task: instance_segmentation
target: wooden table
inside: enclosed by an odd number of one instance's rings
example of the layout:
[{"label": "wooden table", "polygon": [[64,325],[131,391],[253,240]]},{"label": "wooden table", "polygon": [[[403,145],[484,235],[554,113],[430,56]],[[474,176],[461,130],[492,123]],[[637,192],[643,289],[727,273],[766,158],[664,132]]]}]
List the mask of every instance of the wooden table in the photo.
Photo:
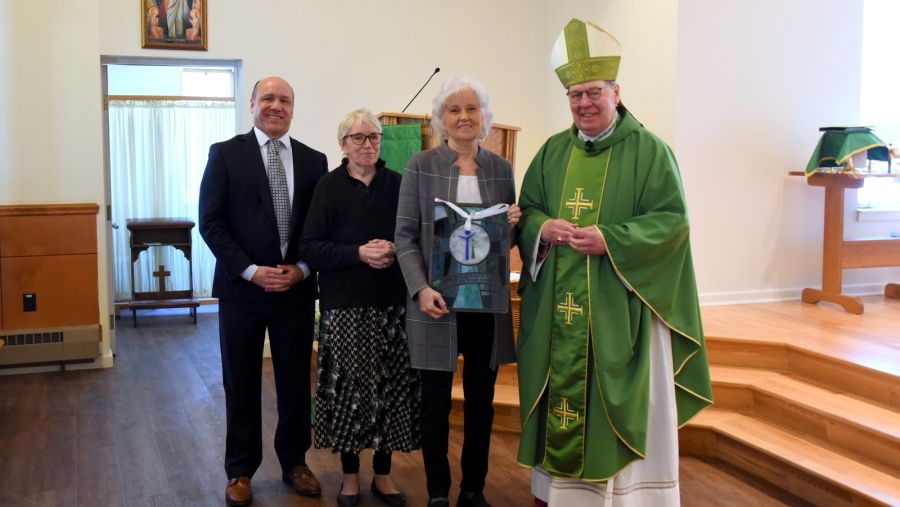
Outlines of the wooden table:
[{"label": "wooden table", "polygon": [[[132,290],[132,300],[127,307],[132,310],[133,324],[137,328],[136,311],[140,309],[189,308],[195,325],[197,321],[197,309],[200,301],[193,296],[192,257],[192,242],[191,231],[195,224],[187,218],[150,218],[148,219],[127,219],[126,226],[131,234],[130,239],[131,257],[133,266],[131,274]],[[134,265],[141,253],[153,246],[171,246],[182,252],[188,262],[189,272],[189,289],[165,291],[165,278],[171,274],[161,266],[153,275],[159,279],[159,290],[154,292],[134,292]]]},{"label": "wooden table", "polygon": [[[858,189],[863,187],[865,178],[880,177],[900,177],[900,174],[872,174],[862,173],[857,176],[839,173],[815,173],[806,179],[810,186],[825,187],[824,231],[823,246],[823,274],[822,289],[805,288],[802,292],[802,301],[815,304],[821,301],[836,303],[852,314],[861,314],[865,311],[861,298],[842,294],[842,269],[858,268],[900,266],[900,238],[881,237],[844,239],[843,234],[844,202],[844,190],[848,188]],[[889,283],[885,286],[884,293],[886,297],[900,298],[900,284]],[[805,176],[804,172],[789,172],[795,176]]]}]

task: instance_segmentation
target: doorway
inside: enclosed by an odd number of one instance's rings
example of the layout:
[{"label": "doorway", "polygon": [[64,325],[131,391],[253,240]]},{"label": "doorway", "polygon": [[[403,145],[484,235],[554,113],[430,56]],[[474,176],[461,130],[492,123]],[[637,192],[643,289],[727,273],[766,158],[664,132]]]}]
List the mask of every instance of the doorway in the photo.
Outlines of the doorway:
[{"label": "doorway", "polygon": [[[153,245],[132,264],[127,220],[143,218],[186,218],[197,224],[199,187],[210,145],[233,137],[243,121],[243,107],[235,107],[235,97],[242,96],[241,61],[142,59],[108,57],[101,59],[104,103],[104,152],[107,216],[108,289],[111,315],[116,314],[114,305],[130,302],[132,293],[187,289],[193,281],[194,298],[210,298],[215,259],[200,237],[196,225],[192,230],[192,270],[182,253],[171,247]],[[110,325],[111,352],[115,354],[114,326]],[[153,276],[158,270],[169,275],[164,278]]]}]

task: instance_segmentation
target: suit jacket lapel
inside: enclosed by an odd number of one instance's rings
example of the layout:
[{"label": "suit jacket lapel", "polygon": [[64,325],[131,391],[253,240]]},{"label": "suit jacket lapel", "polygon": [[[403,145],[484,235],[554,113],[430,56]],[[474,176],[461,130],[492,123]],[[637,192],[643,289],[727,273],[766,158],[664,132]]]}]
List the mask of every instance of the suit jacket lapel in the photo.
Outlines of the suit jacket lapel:
[{"label": "suit jacket lapel", "polygon": [[277,221],[266,169],[260,150],[257,138],[252,128],[251,131],[242,138],[243,140],[242,148],[247,159],[251,178],[256,185],[265,208],[271,220],[271,223],[275,225],[277,232]]},{"label": "suit jacket lapel", "polygon": [[300,143],[291,137],[291,149],[293,161],[294,194],[292,203],[291,220],[291,237],[295,237],[293,231],[298,230],[303,226],[299,222],[301,195],[303,191],[302,164],[299,156],[300,148]]}]

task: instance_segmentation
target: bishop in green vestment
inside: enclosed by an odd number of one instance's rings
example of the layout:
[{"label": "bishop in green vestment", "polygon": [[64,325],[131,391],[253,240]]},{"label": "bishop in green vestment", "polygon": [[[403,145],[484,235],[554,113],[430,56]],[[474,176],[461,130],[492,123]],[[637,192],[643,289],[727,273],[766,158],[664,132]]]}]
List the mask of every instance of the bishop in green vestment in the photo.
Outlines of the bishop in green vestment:
[{"label": "bishop in green vestment", "polygon": [[577,65],[593,53],[586,47],[585,24],[573,19],[561,35],[569,51],[554,49],[570,60],[556,70],[567,89],[574,125],[550,138],[540,149],[526,173],[520,196],[519,248],[525,265],[519,285],[521,323],[517,342],[522,435],[518,459],[523,466],[540,467],[552,478],[605,482],[647,454],[651,356],[654,322],[662,322],[671,341],[670,389],[673,382],[678,427],[713,402],[690,245],[690,231],[679,169],[669,146],[643,127],[620,102],[619,85],[614,81],[618,66],[618,56]]}]

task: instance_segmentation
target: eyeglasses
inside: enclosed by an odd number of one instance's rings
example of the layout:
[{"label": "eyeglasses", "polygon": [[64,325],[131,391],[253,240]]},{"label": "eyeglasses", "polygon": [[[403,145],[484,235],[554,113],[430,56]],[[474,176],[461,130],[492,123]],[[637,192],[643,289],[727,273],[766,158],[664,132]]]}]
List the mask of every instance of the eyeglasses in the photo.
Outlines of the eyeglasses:
[{"label": "eyeglasses", "polygon": [[344,140],[350,138],[354,145],[363,145],[367,138],[373,146],[381,143],[383,137],[383,133],[375,133],[368,135],[357,133],[359,134],[348,135],[341,138]]},{"label": "eyeglasses", "polygon": [[569,99],[572,104],[576,104],[580,102],[584,94],[586,93],[590,101],[595,101],[599,100],[602,94],[602,90],[611,86],[614,83],[609,83],[602,87],[592,88],[584,92],[574,92],[570,91],[565,94],[569,97]]}]

